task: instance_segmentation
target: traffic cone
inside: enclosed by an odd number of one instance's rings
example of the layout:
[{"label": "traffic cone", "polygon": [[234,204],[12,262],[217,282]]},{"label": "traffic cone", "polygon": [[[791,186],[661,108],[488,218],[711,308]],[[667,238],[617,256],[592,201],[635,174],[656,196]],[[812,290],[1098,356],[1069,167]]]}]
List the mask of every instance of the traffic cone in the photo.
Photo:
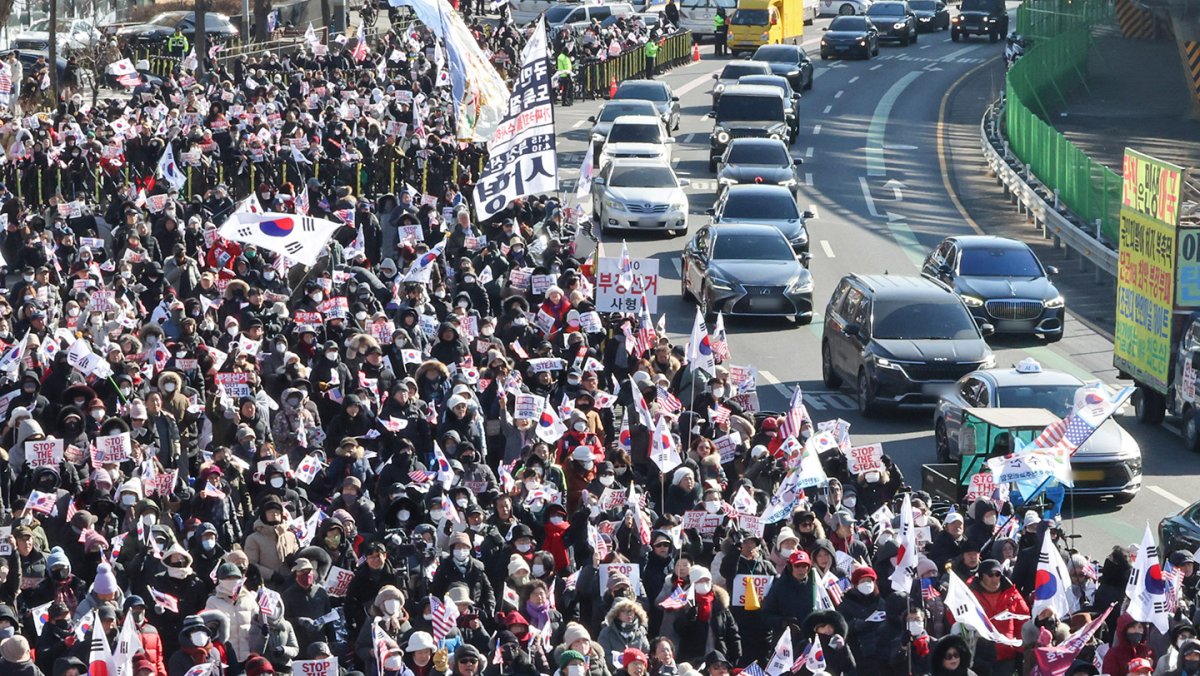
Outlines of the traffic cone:
[{"label": "traffic cone", "polygon": [[610,99],[614,97],[617,91],[617,83],[615,77],[613,77],[610,82],[609,97]]},{"label": "traffic cone", "polygon": [[694,43],[693,46],[692,61],[697,62],[701,60],[700,49],[699,51],[698,43]]},{"label": "traffic cone", "polygon": [[751,577],[746,575],[744,578],[745,588],[744,605],[745,611],[756,611],[761,608],[761,604],[757,590]]}]

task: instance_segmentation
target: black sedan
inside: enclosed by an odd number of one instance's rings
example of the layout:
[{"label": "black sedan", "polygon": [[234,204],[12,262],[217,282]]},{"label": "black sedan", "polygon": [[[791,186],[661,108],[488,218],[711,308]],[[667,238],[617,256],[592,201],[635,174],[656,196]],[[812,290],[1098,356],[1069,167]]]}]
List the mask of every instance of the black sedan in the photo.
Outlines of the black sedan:
[{"label": "black sedan", "polygon": [[792,88],[787,78],[777,75],[752,75],[743,77],[738,80],[739,84],[758,85],[768,86],[779,90],[784,101],[784,108],[789,130],[789,142],[794,143],[799,133],[800,103],[801,95]]},{"label": "black sedan", "polygon": [[930,32],[948,30],[950,26],[950,14],[946,4],[941,0],[909,0],[909,5],[917,18],[917,28],[919,32]]},{"label": "black sedan", "polygon": [[1193,552],[1200,548],[1200,502],[1196,502],[1161,520],[1159,524],[1159,540],[1161,544],[1161,552],[1169,553],[1183,549]]},{"label": "black sedan", "polygon": [[936,247],[923,264],[922,273],[945,283],[957,293],[978,322],[993,324],[997,333],[1042,334],[1047,342],[1056,342],[1064,336],[1065,300],[1048,277],[1058,273],[1053,266],[1043,266],[1030,248],[1021,241],[991,236],[962,236],[948,238]]},{"label": "black sedan", "polygon": [[866,16],[879,32],[879,40],[894,40],[904,47],[918,41],[917,18],[907,2],[901,1],[875,2],[868,10]]},{"label": "black sedan", "polygon": [[696,301],[710,322],[720,312],[729,315],[746,315],[792,317],[801,325],[811,321],[813,312],[812,305],[813,281],[811,273],[799,262],[781,233],[768,225],[736,224],[703,226],[684,249],[682,256],[681,290],[685,301]]},{"label": "black sedan", "polygon": [[795,91],[810,90],[813,86],[813,75],[814,67],[804,48],[799,45],[778,44],[760,46],[753,55],[752,60],[757,61],[767,62],[773,74],[786,77]]},{"label": "black sedan", "polygon": [[[155,42],[164,41],[174,33],[175,28],[180,27],[182,34],[193,40],[196,28],[195,13],[188,11],[169,11],[157,15],[146,23],[124,26],[117,31],[117,37],[129,42]],[[238,29],[226,15],[208,11],[205,15],[206,33],[210,39],[230,39],[238,35]]]},{"label": "black sedan", "polygon": [[874,26],[867,18],[858,16],[837,16],[826,29],[820,45],[820,54],[823,61],[833,57],[844,57],[857,56],[866,59],[879,53],[879,33]]},{"label": "black sedan", "polygon": [[745,184],[757,184],[780,185],[788,187],[794,195],[798,192],[799,180],[796,168],[803,163],[803,159],[790,157],[786,144],[782,140],[766,138],[739,138],[732,141],[720,161],[722,165],[717,175],[718,185],[718,196],[730,186]]}]

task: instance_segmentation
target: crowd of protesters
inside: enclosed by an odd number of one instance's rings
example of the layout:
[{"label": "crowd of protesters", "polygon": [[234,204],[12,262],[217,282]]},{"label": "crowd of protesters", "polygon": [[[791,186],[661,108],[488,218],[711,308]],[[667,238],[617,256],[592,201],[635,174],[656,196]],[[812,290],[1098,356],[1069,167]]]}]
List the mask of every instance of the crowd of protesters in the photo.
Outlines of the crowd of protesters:
[{"label": "crowd of protesters", "polygon": [[[598,313],[595,261],[575,257],[572,213],[547,197],[520,199],[488,223],[473,221],[469,191],[484,161],[479,146],[458,143],[435,41],[423,28],[403,26],[379,36],[361,61],[334,45],[292,56],[214,63],[198,82],[187,67],[94,106],[72,92],[51,112],[5,119],[6,185],[0,185],[1,254],[11,277],[1,298],[0,483],[0,676],[81,676],[84,672],[155,676],[287,673],[398,676],[661,676],[755,674],[1029,674],[1040,654],[1113,609],[1060,674],[1200,674],[1193,553],[1168,552],[1171,617],[1167,633],[1122,611],[1134,551],[1116,546],[1099,563],[1070,548],[1059,523],[987,498],[946,508],[908,485],[894,463],[852,474],[840,447],[819,456],[826,477],[769,524],[760,518],[794,466],[788,439],[808,440],[822,421],[757,412],[722,335],[712,337],[721,359],[705,373],[640,314]],[[252,202],[272,212],[302,212],[343,223],[317,267],[290,266],[277,254],[216,236],[221,221]],[[1047,537],[1067,563],[1066,613],[1038,605],[1039,557]],[[910,587],[892,587],[905,495],[922,545]],[[645,29],[634,19],[616,36],[594,26],[558,47],[610,55]],[[981,635],[944,603],[955,581],[966,585],[1003,639]],[[525,34],[504,23],[474,33],[503,64],[515,65]],[[189,170],[186,187],[169,186],[157,169],[168,146]],[[428,276],[411,275],[435,246],[445,243]],[[660,467],[663,447],[675,448],[679,461]],[[795,659],[776,665],[785,643]]]}]

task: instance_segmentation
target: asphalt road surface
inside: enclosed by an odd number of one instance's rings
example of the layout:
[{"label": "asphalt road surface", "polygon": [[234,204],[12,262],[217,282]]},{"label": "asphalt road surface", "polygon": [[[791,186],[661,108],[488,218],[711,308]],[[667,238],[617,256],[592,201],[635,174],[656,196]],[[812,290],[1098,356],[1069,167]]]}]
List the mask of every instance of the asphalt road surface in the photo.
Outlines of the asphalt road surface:
[{"label": "asphalt road surface", "polygon": [[[791,155],[804,158],[799,205],[817,215],[808,223],[816,316],[810,326],[798,326],[789,320],[725,319],[734,363],[755,365],[763,410],[784,410],[795,387],[802,387],[809,412],[817,421],[839,417],[849,421],[855,444],[881,442],[912,485],[920,485],[920,465],[935,461],[931,408],[907,408],[866,419],[857,414],[853,392],[825,389],[819,372],[823,309],[837,281],[848,272],[914,274],[928,251],[946,236],[974,234],[1002,229],[995,211],[1000,194],[979,181],[978,123],[983,110],[1003,75],[1003,42],[992,44],[981,38],[954,43],[947,32],[923,34],[917,44],[905,47],[881,43],[880,56],[866,61],[820,61],[818,44],[828,17],[805,29],[803,43],[816,63],[814,88],[801,100],[801,127]],[[1112,500],[1078,499],[1066,506],[1067,527],[1081,535],[1076,546],[1092,556],[1103,557],[1112,544],[1139,542],[1143,527],[1200,498],[1193,479],[1200,459],[1183,449],[1180,438],[1169,429],[1136,425],[1129,410],[1118,418],[1140,443],[1146,461],[1143,488],[1131,503],[1117,506]],[[703,211],[712,205],[717,182],[707,168],[711,76],[729,57],[714,58],[711,45],[702,45],[703,60],[662,75],[680,98],[682,120],[673,150],[677,174],[689,180],[690,232],[708,221]],[[1110,340],[1070,315],[1062,342],[1048,346],[1036,337],[992,339],[998,365],[1009,366],[1027,357],[1085,379],[1117,383]],[[656,258],[661,266],[657,315],[665,312],[672,343],[685,344],[696,312],[679,294],[680,251],[689,238],[623,233],[603,237],[605,255],[618,256],[623,237],[633,258]],[[569,204],[574,204],[574,187],[598,101],[556,109],[560,174]],[[1095,294],[1081,275],[1063,281],[1069,315],[1073,291]],[[590,215],[590,197],[582,204]]]}]

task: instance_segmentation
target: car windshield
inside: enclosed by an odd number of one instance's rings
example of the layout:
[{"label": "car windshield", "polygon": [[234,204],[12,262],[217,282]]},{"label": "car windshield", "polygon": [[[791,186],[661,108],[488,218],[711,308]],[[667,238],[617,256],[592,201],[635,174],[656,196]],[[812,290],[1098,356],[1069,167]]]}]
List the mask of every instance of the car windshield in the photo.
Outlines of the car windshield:
[{"label": "car windshield", "polygon": [[731,164],[777,166],[789,166],[792,162],[786,150],[782,145],[774,144],[736,144],[730,149],[728,161]]},{"label": "car windshield", "polygon": [[735,220],[744,219],[777,221],[782,220],[795,220],[799,218],[796,201],[788,190],[783,189],[776,191],[731,191],[721,214],[722,220]]},{"label": "car windshield", "polygon": [[909,7],[916,11],[923,11],[932,12],[936,10],[936,2],[933,0],[910,0]]},{"label": "car windshield", "polygon": [[839,16],[832,21],[829,26],[829,31],[866,31],[868,27],[867,21],[864,17],[846,16]]},{"label": "car windshield", "polygon": [[576,7],[572,6],[553,6],[546,11],[545,16],[547,24],[555,24],[563,22]]},{"label": "car windshield", "polygon": [[996,406],[1008,408],[1045,408],[1057,416],[1064,417],[1069,414],[1074,404],[1075,394],[1081,384],[1071,385],[1026,385],[998,387]]},{"label": "car windshield", "polygon": [[791,48],[783,46],[765,46],[759,48],[753,56],[753,61],[774,62],[783,62],[794,64],[799,62],[797,51]]},{"label": "car windshield", "polygon": [[967,12],[991,12],[996,10],[997,0],[963,0],[960,6],[960,11]]},{"label": "car windshield", "polygon": [[892,300],[882,299],[875,302],[873,321],[873,334],[876,339],[933,340],[952,340],[978,338],[979,334],[974,322],[961,302],[951,299],[942,301],[899,299]]},{"label": "car windshield", "polygon": [[791,94],[790,87],[786,79],[778,76],[752,75],[739,80],[739,84],[752,84],[772,87],[782,90],[786,96]]},{"label": "car windshield", "polygon": [[769,15],[768,10],[739,9],[734,14],[731,20],[732,25],[745,25],[760,26],[767,25],[769,21]]},{"label": "car windshield", "polygon": [[969,248],[961,252],[959,267],[959,274],[967,276],[1017,277],[1041,277],[1042,271],[1033,253],[1028,248]]},{"label": "car windshield", "polygon": [[773,233],[751,234],[738,233],[729,235],[718,235],[714,247],[713,260],[745,260],[751,258],[755,260],[794,260],[794,256],[789,245],[780,234]]},{"label": "car windshield", "polygon": [[656,124],[615,124],[609,134],[607,141],[611,143],[660,143],[660,127]]},{"label": "car windshield", "polygon": [[742,76],[760,74],[764,74],[762,66],[755,64],[729,64],[724,67],[720,76],[721,80],[736,80]]},{"label": "car windshield", "polygon": [[615,97],[617,99],[628,99],[664,102],[668,100],[666,88],[659,84],[651,83],[627,83],[620,86]]},{"label": "car windshield", "polygon": [[905,7],[903,3],[893,2],[883,2],[873,4],[867,11],[867,16],[901,16],[905,14]]},{"label": "car windshield", "polygon": [[173,13],[170,13],[162,15],[153,18],[149,23],[155,25],[169,26],[172,27],[182,19],[181,15]]},{"label": "car windshield", "polygon": [[635,103],[633,102],[618,104],[612,103],[605,105],[597,121],[610,122],[621,116],[628,115],[653,115],[657,113],[649,102],[639,101]]},{"label": "car windshield", "polygon": [[608,182],[611,187],[663,188],[677,186],[677,181],[670,169],[664,166],[639,166],[633,167],[614,168]]},{"label": "car windshield", "polygon": [[773,121],[783,121],[784,115],[782,97],[774,96],[753,96],[725,95],[719,99],[716,118],[719,123],[730,122]]}]

